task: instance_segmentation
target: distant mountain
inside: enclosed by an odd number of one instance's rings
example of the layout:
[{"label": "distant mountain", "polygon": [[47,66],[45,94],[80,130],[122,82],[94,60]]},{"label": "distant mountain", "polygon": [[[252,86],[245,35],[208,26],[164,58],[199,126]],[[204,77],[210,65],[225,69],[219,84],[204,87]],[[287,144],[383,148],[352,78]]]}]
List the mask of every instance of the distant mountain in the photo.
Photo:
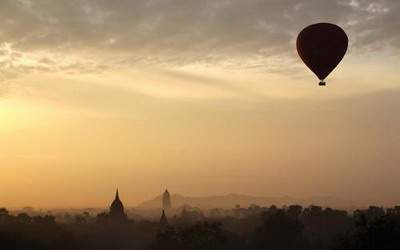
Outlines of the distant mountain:
[{"label": "distant mountain", "polygon": [[[278,197],[266,197],[254,196],[239,194],[232,194],[217,196],[195,197],[184,196],[179,194],[173,194],[171,197],[173,207],[177,208],[184,205],[188,205],[202,209],[219,208],[226,208],[224,209],[234,208],[237,204],[244,208],[254,204],[261,206],[269,206],[274,205],[279,206],[297,204],[305,206],[313,205],[328,206],[339,208],[357,207],[359,205],[353,202],[339,199],[334,197],[325,196],[317,197],[312,197],[305,199],[296,199],[288,196]],[[162,203],[162,196],[160,195],[151,200],[141,203],[137,208],[148,209],[153,209],[160,208]]]}]

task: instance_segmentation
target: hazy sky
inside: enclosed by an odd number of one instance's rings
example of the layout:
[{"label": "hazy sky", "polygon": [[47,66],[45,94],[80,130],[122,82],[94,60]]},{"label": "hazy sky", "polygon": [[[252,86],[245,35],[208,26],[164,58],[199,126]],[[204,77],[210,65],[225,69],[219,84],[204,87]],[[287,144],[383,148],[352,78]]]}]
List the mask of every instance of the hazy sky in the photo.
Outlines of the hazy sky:
[{"label": "hazy sky", "polygon": [[[117,186],[126,205],[134,205],[159,193],[167,186],[172,193],[197,195],[240,193],[269,196],[287,195],[297,197],[328,195],[361,202],[388,205],[400,203],[400,0],[325,0],[96,0],[0,0],[0,206],[108,206]],[[296,34],[306,26],[320,21],[337,23],[345,29],[350,39],[348,54],[337,69],[327,80],[328,87],[318,87],[318,80],[301,62],[295,49]]]}]

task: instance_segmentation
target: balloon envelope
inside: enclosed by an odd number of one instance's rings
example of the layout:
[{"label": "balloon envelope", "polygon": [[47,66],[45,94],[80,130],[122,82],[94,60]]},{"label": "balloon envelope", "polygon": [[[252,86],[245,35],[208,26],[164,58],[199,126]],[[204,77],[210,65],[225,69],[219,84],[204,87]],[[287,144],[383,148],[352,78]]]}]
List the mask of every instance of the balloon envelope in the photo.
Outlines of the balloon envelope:
[{"label": "balloon envelope", "polygon": [[315,74],[321,81],[322,85],[324,79],[333,71],[343,58],[348,48],[348,38],[344,30],[335,24],[325,23],[318,23],[309,26],[303,29],[298,36],[296,46],[297,44],[297,50],[299,55],[303,61]]}]

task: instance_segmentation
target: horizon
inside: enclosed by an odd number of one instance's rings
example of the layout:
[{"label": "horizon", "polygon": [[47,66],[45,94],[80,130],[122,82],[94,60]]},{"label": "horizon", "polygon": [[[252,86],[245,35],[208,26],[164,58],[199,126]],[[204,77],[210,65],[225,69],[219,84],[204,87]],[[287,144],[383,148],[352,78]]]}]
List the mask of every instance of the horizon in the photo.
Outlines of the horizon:
[{"label": "horizon", "polygon": [[[385,205],[372,203],[368,204],[359,202],[354,200],[348,200],[333,196],[318,196],[318,195],[303,197],[295,197],[287,195],[277,196],[271,196],[255,195],[243,193],[233,193],[201,195],[193,195],[176,192],[170,192],[171,198],[172,199],[177,196],[181,198],[199,199],[216,198],[226,198],[232,196],[239,196],[247,198],[276,199],[287,199],[292,201],[282,204],[268,204],[271,205],[275,205],[279,207],[283,205],[301,205],[305,207],[313,205],[324,207],[328,207],[340,209],[355,208],[359,209],[377,205],[384,207],[389,207],[396,206],[396,204]],[[62,204],[49,206],[43,205],[37,205],[35,206],[27,204],[23,206],[2,206],[13,210],[26,208],[41,209],[85,209],[108,208],[115,196],[113,196],[102,204],[81,204],[77,206],[63,205]],[[135,204],[125,203],[125,192],[120,193],[120,199],[126,208],[149,209],[157,209],[154,207],[149,207],[143,206],[147,203],[150,203],[159,200],[160,206],[161,209],[161,199],[164,193],[155,194],[147,199],[140,201]],[[331,199],[338,201],[345,202],[345,204],[335,204],[327,203],[319,204],[312,201],[314,199]],[[253,204],[258,205],[264,208],[265,204]],[[196,207],[196,205],[190,204],[185,205],[192,205]],[[174,205],[174,200],[172,200],[172,204]],[[239,201],[237,205],[241,205]],[[213,207],[217,209],[221,207]],[[225,205],[224,208],[228,208]],[[212,207],[206,208],[211,209]],[[115,190],[113,194],[115,195]]]},{"label": "horizon", "polygon": [[[126,1],[84,0],[80,2],[65,0],[2,0],[0,4],[0,205],[9,207],[34,206],[54,206],[107,205],[115,187],[119,186],[125,204],[137,204],[151,198],[166,186],[175,192],[201,196],[209,194],[240,193],[270,197],[288,196],[295,197],[330,196],[366,204],[392,206],[400,203],[400,115],[400,31],[400,2],[396,0],[315,0],[183,1],[179,0],[159,1],[136,0]],[[318,86],[319,79],[304,65],[296,50],[296,37],[306,26],[321,22],[328,22],[341,26],[349,38],[348,52],[339,65],[326,79],[327,87]]]}]

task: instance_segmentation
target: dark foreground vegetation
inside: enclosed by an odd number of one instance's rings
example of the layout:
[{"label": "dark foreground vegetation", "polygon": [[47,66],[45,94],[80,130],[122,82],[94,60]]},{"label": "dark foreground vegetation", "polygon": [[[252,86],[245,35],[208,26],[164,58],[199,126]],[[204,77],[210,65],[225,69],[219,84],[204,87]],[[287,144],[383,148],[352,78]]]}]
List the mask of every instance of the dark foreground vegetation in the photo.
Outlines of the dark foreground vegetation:
[{"label": "dark foreground vegetation", "polygon": [[351,215],[344,211],[312,206],[304,209],[300,206],[291,206],[284,208],[271,207],[267,208],[253,206],[248,208],[236,208],[237,216],[214,216],[204,216],[198,211],[185,211],[163,223],[146,221],[128,221],[121,223],[107,221],[103,213],[93,218],[88,214],[76,215],[71,223],[59,223],[50,215],[33,216],[23,213],[12,215],[5,209],[0,209],[0,249],[14,250],[50,250],[54,249],[67,250],[117,250],[122,249],[157,250],[280,250],[400,250],[400,207],[385,209],[377,207],[371,207],[365,210],[357,210]]}]

